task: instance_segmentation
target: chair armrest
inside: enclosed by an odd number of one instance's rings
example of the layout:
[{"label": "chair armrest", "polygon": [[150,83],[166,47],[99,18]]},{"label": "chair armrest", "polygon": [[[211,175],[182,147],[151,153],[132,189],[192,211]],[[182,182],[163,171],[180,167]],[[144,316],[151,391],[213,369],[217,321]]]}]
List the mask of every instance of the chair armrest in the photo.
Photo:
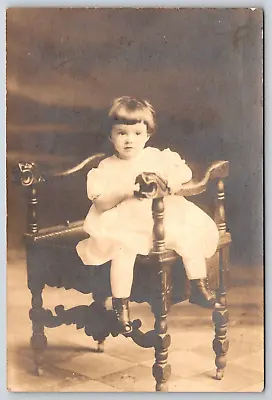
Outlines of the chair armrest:
[{"label": "chair armrest", "polygon": [[90,169],[96,167],[103,158],[105,158],[105,154],[99,153],[91,156],[73,167],[64,170],[56,169],[50,170],[49,166],[42,164],[38,164],[34,162],[24,161],[19,162],[16,168],[13,172],[13,181],[16,183],[21,183],[22,186],[30,186],[34,184],[38,184],[49,181],[53,178],[59,177],[72,176],[86,168]]},{"label": "chair armrest", "polygon": [[218,178],[226,178],[229,174],[229,161],[216,161],[211,164],[208,168],[202,180],[196,181],[193,179],[186,183],[182,185],[182,189],[176,193],[177,195],[186,196],[198,195],[206,191],[209,181]]},{"label": "chair armrest", "polygon": [[104,159],[106,155],[103,153],[97,153],[84,160],[78,164],[71,168],[66,169],[64,170],[60,170],[52,171],[49,176],[56,177],[63,177],[73,175],[81,171],[86,167],[88,167],[88,170],[97,167],[100,162]]},{"label": "chair armrest", "polygon": [[[197,180],[193,179],[186,183],[182,185],[182,188],[175,195],[188,196],[197,195],[202,193],[206,191],[208,184],[212,179],[228,177],[229,173],[229,161],[216,161],[211,164],[206,171],[204,176],[201,180]],[[136,182],[140,184],[141,190],[135,194],[142,193],[143,197],[155,199],[165,197],[169,193],[167,187],[164,182],[153,173],[143,173],[137,177]]]},{"label": "chair armrest", "polygon": [[[80,181],[86,168],[90,169],[96,167],[105,156],[104,154],[100,153],[91,156],[75,166],[71,168],[62,170],[52,169],[50,171],[50,166],[47,164],[43,164],[32,162],[19,162],[16,168],[12,172],[12,179],[14,183],[20,184],[24,187],[27,200],[27,233],[33,235],[39,233],[42,217],[40,214],[41,209],[38,206],[39,198],[46,194],[41,189],[41,183],[50,183],[49,187],[45,186],[45,192],[50,193],[51,182],[53,184],[53,188],[65,185],[69,186],[69,182],[62,180],[61,182],[56,180],[58,178],[69,178],[75,177],[76,181]],[[81,172],[80,177],[76,174]],[[44,204],[42,200],[40,204]]]}]

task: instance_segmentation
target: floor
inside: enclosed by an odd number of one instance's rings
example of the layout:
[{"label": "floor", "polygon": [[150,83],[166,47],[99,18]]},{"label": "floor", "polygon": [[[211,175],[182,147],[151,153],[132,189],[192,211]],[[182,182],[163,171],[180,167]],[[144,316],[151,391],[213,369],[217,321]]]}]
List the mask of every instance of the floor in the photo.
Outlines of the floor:
[{"label": "floor", "polygon": [[[9,391],[20,392],[149,392],[154,390],[154,379],[151,372],[153,361],[153,349],[141,349],[129,339],[122,336],[108,338],[105,345],[105,353],[96,353],[96,343],[84,334],[84,330],[77,330],[75,326],[64,326],[46,330],[49,345],[45,355],[42,375],[38,377],[33,374],[33,363],[29,340],[31,333],[31,325],[28,318],[28,311],[30,307],[30,295],[26,286],[26,273],[24,252],[12,250],[8,256],[8,290],[7,375],[7,386]],[[233,285],[228,294],[228,306],[230,313],[230,321],[228,327],[228,334],[230,345],[224,378],[220,381],[213,379],[215,371],[213,351],[211,345],[213,337],[213,325],[211,321],[211,312],[186,302],[173,306],[168,318],[169,332],[172,338],[172,343],[169,349],[169,361],[172,367],[172,374],[169,380],[169,392],[261,392],[264,387],[263,314],[263,285],[261,268],[252,268],[251,273],[244,276],[245,268],[231,267]],[[90,304],[90,296],[81,294],[73,290],[67,291],[60,289],[46,288],[44,294],[44,307],[53,309],[56,304],[64,304],[68,308],[80,304]],[[141,318],[144,330],[152,329],[153,325],[152,315],[147,305],[132,303],[131,308],[132,318]]]}]

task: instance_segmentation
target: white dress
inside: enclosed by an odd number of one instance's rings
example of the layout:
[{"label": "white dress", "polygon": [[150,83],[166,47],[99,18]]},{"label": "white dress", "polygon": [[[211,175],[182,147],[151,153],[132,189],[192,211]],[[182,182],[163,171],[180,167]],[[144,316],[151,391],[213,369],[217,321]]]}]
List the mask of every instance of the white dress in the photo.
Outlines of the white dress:
[{"label": "white dress", "polygon": [[[143,199],[131,198],[122,202],[113,208],[101,213],[92,205],[84,222],[83,229],[91,236],[77,244],[77,252],[85,265],[100,265],[113,259],[118,251],[124,247],[133,251],[137,254],[148,255],[152,247],[152,237],[153,221],[151,207],[152,199]],[[143,172],[156,172],[166,179],[172,193],[178,191],[184,183],[191,179],[192,173],[190,169],[177,153],[167,150],[161,151],[155,148],[147,147],[135,158],[128,160],[123,160],[114,155],[101,161],[98,167],[89,171],[87,178],[87,196],[92,200],[104,193],[108,193],[119,188],[133,187],[136,177]],[[165,209],[164,220],[166,247],[174,250],[183,257],[190,259],[202,257],[207,258],[211,257],[216,250],[219,236],[217,227],[213,220],[197,206],[183,197],[175,195],[169,195],[164,198]]]}]

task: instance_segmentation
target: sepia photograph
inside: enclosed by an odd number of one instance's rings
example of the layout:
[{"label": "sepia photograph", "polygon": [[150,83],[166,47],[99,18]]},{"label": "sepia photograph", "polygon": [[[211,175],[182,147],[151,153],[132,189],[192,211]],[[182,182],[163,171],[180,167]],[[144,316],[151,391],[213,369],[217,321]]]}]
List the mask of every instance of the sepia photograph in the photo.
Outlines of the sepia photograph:
[{"label": "sepia photograph", "polygon": [[16,392],[262,392],[264,388],[264,290],[263,233],[263,9],[253,8],[21,8],[6,9],[6,74],[7,266],[7,391]]}]

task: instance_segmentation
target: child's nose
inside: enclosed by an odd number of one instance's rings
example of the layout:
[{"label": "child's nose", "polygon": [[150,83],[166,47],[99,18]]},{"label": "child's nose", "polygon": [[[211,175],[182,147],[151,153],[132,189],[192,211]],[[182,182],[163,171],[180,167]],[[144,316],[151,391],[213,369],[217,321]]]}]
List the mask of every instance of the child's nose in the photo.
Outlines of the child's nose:
[{"label": "child's nose", "polygon": [[130,143],[131,141],[132,143],[133,138],[133,134],[129,133],[128,133],[126,137],[126,142]]}]

